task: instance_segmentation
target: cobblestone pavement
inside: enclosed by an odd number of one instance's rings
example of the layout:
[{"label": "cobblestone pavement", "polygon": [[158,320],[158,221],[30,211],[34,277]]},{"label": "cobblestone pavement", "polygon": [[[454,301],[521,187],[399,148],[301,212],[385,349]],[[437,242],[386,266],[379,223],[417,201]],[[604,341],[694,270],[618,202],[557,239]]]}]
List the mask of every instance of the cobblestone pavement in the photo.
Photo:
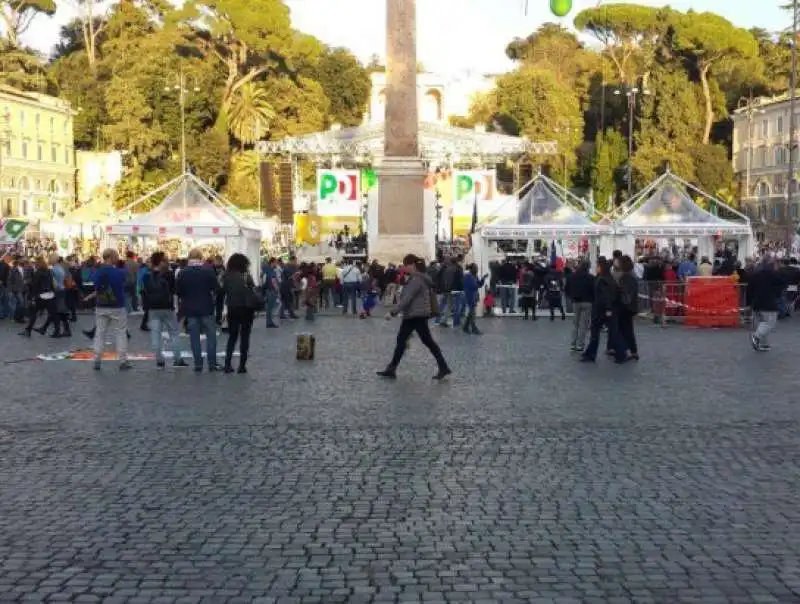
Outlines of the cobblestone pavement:
[{"label": "cobblestone pavement", "polygon": [[[567,326],[560,322],[482,321],[486,336],[472,339],[451,330],[436,333],[457,374],[448,383],[432,384],[433,364],[416,341],[396,383],[377,382],[373,373],[388,357],[396,324],[327,317],[312,325],[319,342],[316,362],[294,361],[294,334],[309,326],[297,324],[267,331],[260,324],[254,335],[254,355],[248,376],[201,375],[172,369],[159,373],[147,362],[122,375],[109,366],[99,374],[80,361],[0,363],[0,602],[321,602],[737,603],[800,602],[800,440],[795,349],[800,323],[780,324],[772,353],[754,353],[744,331],[701,331],[640,326],[642,361],[637,365],[577,364],[566,351]],[[63,341],[19,339],[9,325],[0,325],[0,361],[15,361],[70,346]],[[131,350],[146,351],[146,339],[135,332]]]}]

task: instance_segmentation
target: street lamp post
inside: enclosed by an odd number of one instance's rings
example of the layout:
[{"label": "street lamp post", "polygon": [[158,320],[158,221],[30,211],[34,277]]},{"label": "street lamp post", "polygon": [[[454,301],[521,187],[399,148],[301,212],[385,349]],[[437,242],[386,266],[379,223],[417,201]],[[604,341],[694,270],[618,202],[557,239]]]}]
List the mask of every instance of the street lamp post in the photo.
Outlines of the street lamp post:
[{"label": "street lamp post", "polygon": [[790,247],[794,236],[794,227],[791,217],[790,212],[793,195],[796,193],[795,178],[795,168],[796,158],[793,150],[796,124],[795,113],[797,78],[797,47],[798,25],[798,0],[792,0],[792,41],[791,64],[789,137],[789,161],[787,191],[787,212],[786,216],[787,232],[787,242]]},{"label": "street lamp post", "polygon": [[624,91],[619,89],[615,90],[615,95],[619,96],[623,94],[627,97],[628,103],[628,155],[627,180],[628,198],[632,197],[632,166],[633,144],[633,130],[634,112],[636,105],[638,94],[651,95],[650,91],[646,89],[640,90],[637,86],[627,87]]},{"label": "street lamp post", "polygon": [[435,226],[436,230],[435,235],[435,240],[436,252],[438,255],[438,250],[440,239],[440,230],[441,214],[443,207],[440,203],[441,195],[437,187],[435,191]]},{"label": "street lamp post", "polygon": [[6,144],[10,139],[11,133],[9,123],[10,125],[10,114],[7,110],[2,116],[2,121],[0,121],[0,215],[5,214],[5,209],[3,206],[5,202],[4,193],[4,155]]},{"label": "street lamp post", "polygon": [[[189,91],[186,85],[186,75],[182,68],[178,75],[178,82],[173,87],[165,86],[164,90],[167,92],[174,90],[178,91],[181,127],[181,174],[187,173],[186,149],[185,114],[186,99]],[[196,84],[193,88],[193,92],[199,92],[200,88]]]}]

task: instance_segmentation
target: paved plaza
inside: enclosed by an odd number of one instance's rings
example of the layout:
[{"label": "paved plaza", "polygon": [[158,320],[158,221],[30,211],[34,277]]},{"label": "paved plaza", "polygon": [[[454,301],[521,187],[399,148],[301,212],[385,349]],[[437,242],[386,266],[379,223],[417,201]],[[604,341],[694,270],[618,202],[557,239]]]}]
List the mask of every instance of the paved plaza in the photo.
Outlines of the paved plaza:
[{"label": "paved plaza", "polygon": [[[487,335],[473,339],[451,330],[436,332],[456,374],[447,383],[431,383],[435,365],[416,341],[396,383],[379,382],[373,375],[387,360],[397,324],[330,317],[316,321],[317,359],[309,364],[294,361],[294,335],[309,327],[301,322],[268,332],[259,322],[248,376],[209,375],[171,369],[158,374],[150,363],[138,362],[133,372],[93,371],[90,363],[73,361],[32,362],[21,359],[89,343],[85,340],[21,339],[9,325],[0,326],[0,367],[0,601],[142,603],[346,602],[751,603],[800,602],[800,413],[796,354],[800,321],[780,324],[772,353],[754,353],[744,331],[708,331],[640,326],[642,362],[618,367],[601,359],[596,366],[576,363],[567,351],[567,324],[496,319],[480,323]],[[136,331],[130,350],[147,351],[147,339]]]}]

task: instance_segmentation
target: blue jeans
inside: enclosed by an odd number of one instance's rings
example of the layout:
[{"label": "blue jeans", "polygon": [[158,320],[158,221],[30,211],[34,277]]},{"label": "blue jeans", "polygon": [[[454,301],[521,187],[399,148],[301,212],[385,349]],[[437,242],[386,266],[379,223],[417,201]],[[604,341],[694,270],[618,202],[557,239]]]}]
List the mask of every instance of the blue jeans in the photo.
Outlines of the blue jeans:
[{"label": "blue jeans", "polygon": [[152,348],[156,356],[156,360],[160,362],[164,361],[163,351],[164,347],[162,331],[166,330],[173,350],[173,361],[177,363],[181,358],[180,333],[175,312],[171,310],[163,309],[151,309],[149,318],[151,331],[151,342]]},{"label": "blue jeans", "polygon": [[[9,310],[8,293],[6,287],[0,285],[0,319],[6,318],[9,314]],[[11,270],[16,270],[15,268]],[[11,316],[13,317],[13,313]]]},{"label": "blue jeans", "polygon": [[464,310],[465,303],[464,292],[462,291],[453,291],[450,295],[452,308],[451,308],[453,319],[453,326],[456,327],[460,326]]},{"label": "blue jeans", "polygon": [[498,285],[498,291],[501,303],[503,313],[512,312],[516,311],[516,302],[515,289],[513,285]]},{"label": "blue jeans", "polygon": [[195,368],[202,368],[203,364],[201,340],[201,333],[205,333],[207,337],[206,351],[208,364],[209,368],[217,366],[217,350],[215,317],[212,314],[207,316],[188,317],[188,323],[191,347],[194,360]]},{"label": "blue jeans", "polygon": [[607,326],[608,330],[608,349],[616,351],[614,355],[623,359],[627,351],[627,347],[625,342],[621,342],[616,317],[613,315],[609,318],[604,314],[598,314],[594,313],[592,317],[591,324],[590,339],[589,344],[583,354],[583,356],[595,360],[598,352],[600,336],[603,326]]},{"label": "blue jeans", "polygon": [[278,296],[277,292],[269,290],[265,292],[266,312],[266,321],[267,325],[274,325],[275,323],[274,314],[277,307],[278,301]]},{"label": "blue jeans", "polygon": [[352,283],[345,283],[343,286],[343,314],[347,314],[348,305],[350,305],[354,316],[358,314],[357,307],[357,294],[358,284]]},{"label": "blue jeans", "polygon": [[24,306],[24,299],[23,294],[19,293],[13,293],[9,292],[7,295],[7,305],[8,313],[7,317],[13,320],[15,317],[18,308]]}]

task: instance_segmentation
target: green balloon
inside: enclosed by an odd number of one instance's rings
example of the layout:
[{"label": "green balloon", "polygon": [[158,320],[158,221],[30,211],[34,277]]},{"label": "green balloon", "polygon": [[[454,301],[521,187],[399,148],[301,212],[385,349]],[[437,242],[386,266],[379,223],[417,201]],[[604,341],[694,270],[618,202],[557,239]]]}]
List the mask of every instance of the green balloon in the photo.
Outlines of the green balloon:
[{"label": "green balloon", "polygon": [[572,0],[550,0],[550,6],[551,12],[555,15],[559,17],[563,17],[567,15],[571,11],[572,7]]}]

